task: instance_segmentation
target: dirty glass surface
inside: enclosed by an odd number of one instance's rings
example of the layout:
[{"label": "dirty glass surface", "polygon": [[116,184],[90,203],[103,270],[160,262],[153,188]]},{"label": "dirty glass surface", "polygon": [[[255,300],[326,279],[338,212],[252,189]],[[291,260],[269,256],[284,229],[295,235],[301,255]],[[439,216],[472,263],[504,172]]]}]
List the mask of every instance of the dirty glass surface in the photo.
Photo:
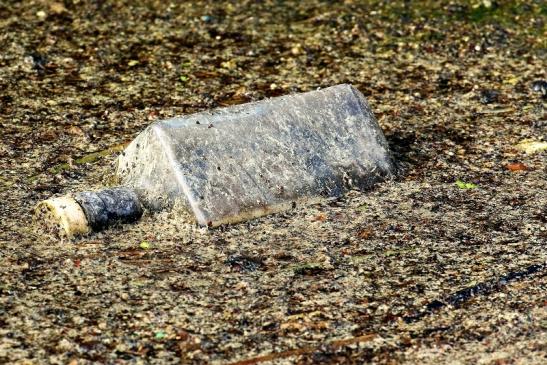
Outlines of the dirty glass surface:
[{"label": "dirty glass surface", "polygon": [[153,210],[162,209],[180,201],[192,212],[199,224],[212,225],[235,222],[285,209],[293,205],[341,195],[348,190],[365,188],[391,174],[393,167],[386,140],[362,94],[351,86],[344,84],[310,92],[280,97],[155,122],[139,135],[120,156],[117,173],[123,185],[134,188],[146,206]]}]

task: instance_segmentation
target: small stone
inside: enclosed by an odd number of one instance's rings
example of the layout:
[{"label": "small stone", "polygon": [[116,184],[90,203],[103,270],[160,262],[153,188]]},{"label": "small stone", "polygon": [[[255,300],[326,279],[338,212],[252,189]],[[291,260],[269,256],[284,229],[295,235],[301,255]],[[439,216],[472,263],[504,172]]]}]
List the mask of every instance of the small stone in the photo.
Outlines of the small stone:
[{"label": "small stone", "polygon": [[58,15],[66,11],[67,11],[63,3],[59,2],[53,2],[49,7],[50,11],[54,14],[56,14]]},{"label": "small stone", "polygon": [[448,89],[450,85],[451,80],[453,77],[451,73],[447,72],[443,72],[441,73],[440,73],[437,80],[437,84],[439,89]]},{"label": "small stone", "polygon": [[77,315],[72,318],[72,322],[76,325],[83,325],[81,324],[85,323],[85,318],[82,317]]},{"label": "small stone", "polygon": [[58,343],[57,348],[58,350],[64,352],[71,350],[73,347],[72,343],[68,340],[67,339],[63,339]]},{"label": "small stone", "polygon": [[226,68],[224,69],[232,70],[236,68],[237,66],[236,62],[232,60],[230,60],[221,63],[221,67]]},{"label": "small stone", "polygon": [[83,130],[80,127],[72,125],[65,128],[67,134],[75,136],[84,136],[85,134]]},{"label": "small stone", "polygon": [[497,90],[486,89],[481,91],[479,99],[482,104],[490,104],[498,101],[500,94]]},{"label": "small stone", "polygon": [[212,16],[208,15],[203,15],[201,18],[202,21],[206,23],[208,23],[212,22],[213,18]]},{"label": "small stone", "polygon": [[258,270],[263,268],[264,264],[262,259],[258,257],[253,257],[245,255],[231,255],[225,262],[225,264],[231,267],[241,271],[245,271],[250,272]]},{"label": "small stone", "polygon": [[543,80],[537,80],[533,82],[531,86],[532,90],[535,92],[541,93],[543,97],[547,96],[547,81]]},{"label": "small stone", "polygon": [[247,282],[241,281],[240,281],[233,287],[237,290],[245,290],[249,289],[249,284]]},{"label": "small stone", "polygon": [[300,44],[295,44],[291,49],[291,53],[296,56],[302,53],[302,49]]},{"label": "small stone", "polygon": [[37,17],[42,20],[46,18],[47,17],[47,13],[45,11],[41,10],[36,13],[36,15]]}]

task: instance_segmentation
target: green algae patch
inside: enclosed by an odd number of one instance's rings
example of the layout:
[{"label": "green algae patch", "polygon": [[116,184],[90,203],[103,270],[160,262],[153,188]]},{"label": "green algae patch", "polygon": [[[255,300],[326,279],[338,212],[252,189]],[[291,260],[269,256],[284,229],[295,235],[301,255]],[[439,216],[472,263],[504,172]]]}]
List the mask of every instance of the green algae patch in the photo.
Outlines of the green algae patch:
[{"label": "green algae patch", "polygon": [[458,188],[463,189],[474,189],[478,187],[476,184],[462,181],[461,180],[457,180],[455,183]]},{"label": "green algae patch", "polygon": [[114,154],[122,151],[127,146],[127,142],[122,144],[116,145],[103,150],[85,155],[82,157],[74,160],[72,164],[68,163],[64,163],[54,166],[47,171],[54,174],[67,170],[71,169],[73,165],[78,165],[89,164],[94,163],[106,157],[110,156]]}]

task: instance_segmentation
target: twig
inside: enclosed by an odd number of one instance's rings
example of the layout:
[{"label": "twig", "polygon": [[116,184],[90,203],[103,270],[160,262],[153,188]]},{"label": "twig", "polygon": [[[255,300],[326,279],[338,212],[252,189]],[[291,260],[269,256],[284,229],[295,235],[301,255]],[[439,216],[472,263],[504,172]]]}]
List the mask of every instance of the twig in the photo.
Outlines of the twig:
[{"label": "twig", "polygon": [[[319,349],[321,346],[316,346],[314,347],[307,347],[269,354],[243,360],[238,361],[230,364],[231,365],[250,365],[257,364],[262,362],[275,360],[305,354],[311,353]],[[331,347],[339,347],[351,344],[359,343],[363,342],[367,342],[371,340],[376,337],[376,334],[368,334],[360,336],[341,340],[336,340],[326,344]]]}]

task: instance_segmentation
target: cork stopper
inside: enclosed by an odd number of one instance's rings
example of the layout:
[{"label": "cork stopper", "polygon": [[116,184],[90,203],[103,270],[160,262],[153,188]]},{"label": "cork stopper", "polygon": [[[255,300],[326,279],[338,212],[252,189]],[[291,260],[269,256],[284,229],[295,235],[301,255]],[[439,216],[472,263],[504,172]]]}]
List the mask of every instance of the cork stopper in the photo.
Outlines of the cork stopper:
[{"label": "cork stopper", "polygon": [[61,236],[65,236],[71,238],[89,233],[91,229],[83,209],[80,205],[74,198],[67,196],[63,196],[42,201],[35,207],[35,219],[39,222],[49,231]]}]

